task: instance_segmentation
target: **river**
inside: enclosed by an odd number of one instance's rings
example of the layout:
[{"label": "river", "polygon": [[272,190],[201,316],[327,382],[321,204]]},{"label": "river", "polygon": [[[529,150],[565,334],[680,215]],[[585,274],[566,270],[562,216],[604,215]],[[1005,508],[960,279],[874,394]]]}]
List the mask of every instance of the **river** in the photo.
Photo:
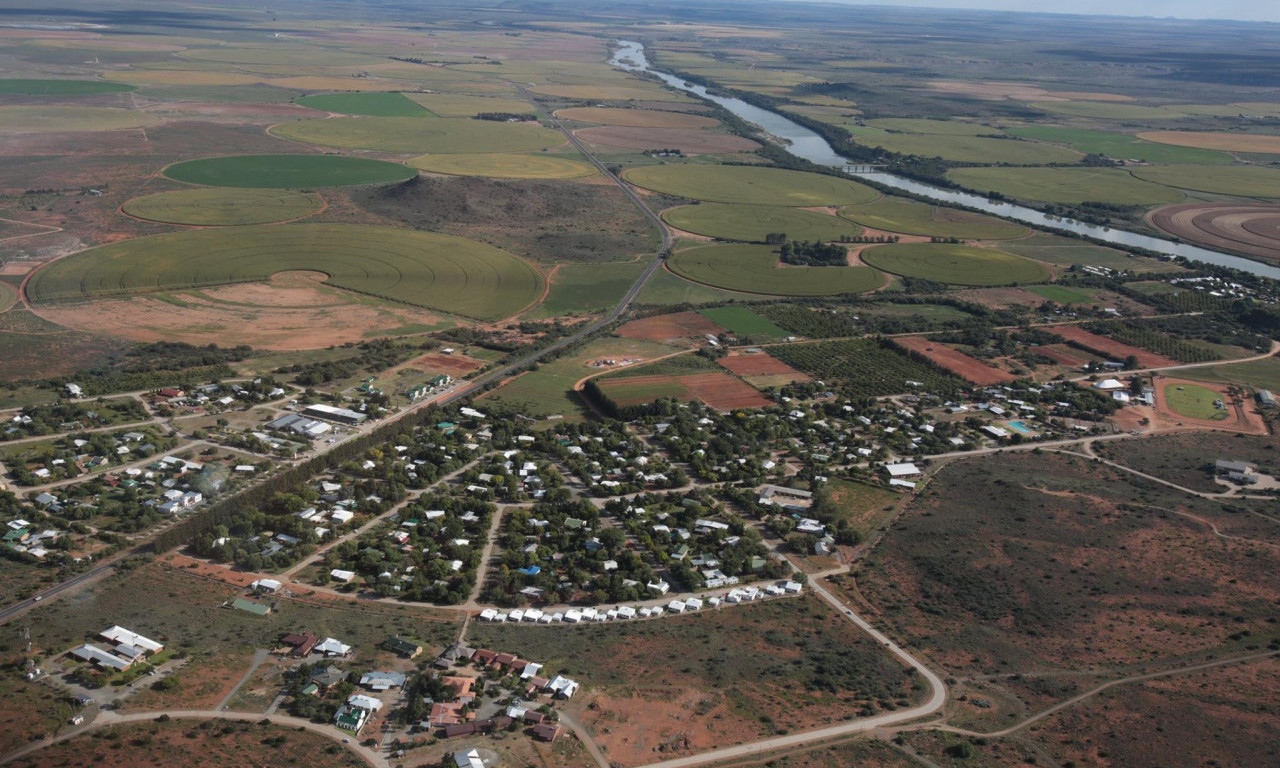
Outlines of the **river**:
[{"label": "river", "polygon": [[[1183,243],[1051,216],[1029,208],[968,193],[937,187],[883,172],[848,174],[936,201],[957,205],[1043,228],[1067,231],[1125,248],[1133,248],[1230,268],[1280,281],[1280,269],[1253,260]],[[791,154],[815,164],[842,169],[854,163],[839,155],[824,138],[811,130],[775,112],[758,107],[739,99],[715,95],[702,86],[687,82],[675,76],[652,69],[639,42],[621,40],[610,65],[629,71],[650,73],[675,89],[691,93],[721,106],[780,140],[780,144]]]}]

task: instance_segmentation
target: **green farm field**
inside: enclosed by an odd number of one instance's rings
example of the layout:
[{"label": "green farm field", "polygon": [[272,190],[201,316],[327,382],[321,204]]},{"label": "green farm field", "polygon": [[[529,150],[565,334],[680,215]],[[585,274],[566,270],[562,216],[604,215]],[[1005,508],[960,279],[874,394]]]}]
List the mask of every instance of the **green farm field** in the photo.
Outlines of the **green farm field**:
[{"label": "green farm field", "polygon": [[243,282],[260,282],[279,272],[302,270],[327,273],[329,284],[355,292],[483,320],[504,318],[535,302],[544,290],[541,273],[520,258],[482,243],[442,234],[360,225],[304,224],[285,226],[234,227],[163,234],[100,246],[58,261],[37,272],[29,285],[28,295],[37,303],[128,295],[153,291],[186,289]]},{"label": "green farm field", "polygon": [[872,266],[894,274],[959,285],[986,286],[1040,282],[1051,278],[1051,271],[1044,266],[1028,259],[999,251],[963,245],[923,243],[904,243],[870,247],[861,253],[862,260]]},{"label": "green farm field", "polygon": [[390,92],[369,92],[367,93],[338,93],[310,95],[299,98],[296,103],[302,106],[317,110],[348,115],[354,115],[384,117],[427,117],[432,114],[420,105],[402,94]]},{"label": "green farm field", "polygon": [[37,95],[51,95],[66,96],[129,92],[136,89],[132,86],[126,84],[94,80],[16,79],[0,79],[0,94]]},{"label": "green farm field", "polygon": [[515,99],[439,93],[415,93],[406,96],[436,115],[445,118],[468,118],[480,113],[491,112],[503,112],[517,114],[535,113],[534,107],[528,102]]},{"label": "green farm field", "polygon": [[1183,189],[1242,197],[1280,198],[1280,171],[1256,165],[1174,165],[1170,166],[1154,166],[1130,169],[1133,176],[1143,180]]},{"label": "green farm field", "polygon": [[663,220],[678,229],[719,239],[763,243],[769,233],[785,233],[789,240],[809,240],[832,241],[844,236],[853,237],[861,234],[861,228],[839,217],[808,210],[778,206],[742,205],[715,203],[703,203],[669,209],[662,213]]},{"label": "green farm field", "polygon": [[976,136],[997,134],[1001,133],[1000,129],[990,127],[983,125],[950,120],[943,120],[912,118],[886,118],[867,120],[866,124],[878,129],[916,134],[963,136]]},{"label": "green farm field", "polygon": [[1274,356],[1254,361],[1208,367],[1187,369],[1185,375],[1190,378],[1213,383],[1235,384],[1256,389],[1267,389],[1274,392],[1280,391],[1280,358]]},{"label": "green farm field", "polygon": [[537,155],[497,153],[481,154],[428,154],[408,160],[408,165],[422,170],[449,175],[515,179],[569,179],[586,177],[594,174],[597,170],[585,161],[564,156],[541,154]]},{"label": "green farm field", "polygon": [[1062,102],[1032,102],[1031,107],[1050,113],[1078,117],[1119,120],[1162,120],[1179,118],[1185,116],[1174,108],[1154,107],[1123,103],[1078,101],[1066,101]]},{"label": "green farm field", "polygon": [[1222,400],[1222,395],[1210,388],[1187,383],[1169,383],[1164,386],[1164,395],[1166,403],[1171,410],[1185,417],[1203,420],[1224,420],[1229,416],[1229,411],[1215,407],[1215,402]]},{"label": "green farm field", "polygon": [[716,288],[682,278],[665,269],[660,269],[650,278],[637,298],[637,303],[643,305],[665,306],[686,304],[699,305],[733,300],[742,301],[758,301],[767,298],[756,294],[730,291]]},{"label": "green farm field", "polygon": [[1090,304],[1096,302],[1096,298],[1083,290],[1057,285],[1036,285],[1032,286],[1026,286],[1026,290],[1048,300],[1063,304]]},{"label": "green farm field", "polygon": [[260,47],[243,47],[195,48],[180,52],[181,59],[238,64],[286,65],[303,71],[316,67],[356,66],[363,67],[381,63],[379,57],[339,51],[316,46],[283,43]]},{"label": "green farm field", "polygon": [[612,126],[691,129],[714,128],[720,123],[713,118],[685,113],[660,110],[593,107],[582,107],[558,110],[555,115],[561,119]]},{"label": "green farm field", "polygon": [[864,226],[886,231],[925,236],[950,237],[965,239],[1008,239],[1022,237],[1030,233],[1029,229],[1021,225],[979,214],[934,206],[905,199],[886,197],[871,203],[841,208],[841,216]]},{"label": "green farm field", "polygon": [[779,266],[777,250],[773,246],[750,245],[722,245],[698,247],[676,252],[668,260],[668,268],[676,274],[691,280],[730,290],[778,296],[824,296],[868,292],[884,285],[884,275],[869,267],[817,267]]},{"label": "green farm field", "polygon": [[350,117],[294,121],[273,126],[269,132],[277,137],[316,145],[397,153],[432,153],[529,152],[557,146],[566,141],[560,132],[538,126],[466,119],[385,117]]},{"label": "green farm field", "polygon": [[530,313],[529,317],[554,317],[567,314],[602,310],[617,303],[648,265],[644,261],[587,265],[566,264],[559,267],[552,278],[550,290],[545,301]]},{"label": "green farm field", "polygon": [[156,121],[152,115],[141,111],[109,107],[35,106],[0,106],[0,133],[96,132],[137,128],[149,125]]},{"label": "green farm field", "polygon": [[689,165],[657,165],[632,168],[621,174],[625,180],[640,187],[675,196],[715,202],[801,207],[847,205],[869,202],[877,198],[879,193],[865,185],[831,176],[768,167]]},{"label": "green farm field", "polygon": [[995,192],[1013,198],[1067,204],[1079,204],[1087,201],[1126,205],[1153,205],[1180,201],[1184,197],[1180,191],[1134,178],[1126,171],[1112,168],[958,168],[948,172],[948,177],[959,184],[981,192]]},{"label": "green farm field", "polygon": [[4,312],[13,306],[18,301],[18,295],[16,289],[7,283],[0,282],[0,312]]},{"label": "green farm field", "polygon": [[862,126],[849,126],[845,128],[857,143],[903,154],[942,158],[950,161],[974,163],[1004,163],[1016,165],[1034,165],[1077,162],[1082,157],[1077,152],[1049,144],[955,134],[926,134],[889,132],[875,128]]},{"label": "green farm field", "polygon": [[1093,265],[1118,270],[1128,270],[1136,273],[1184,271],[1182,267],[1172,263],[1144,257],[1136,257],[1115,249],[1091,244],[1085,241],[1044,233],[1037,233],[1030,237],[1000,243],[999,248],[1005,251],[1055,265],[1069,266],[1074,265]]},{"label": "green farm field", "polygon": [[1005,129],[1008,134],[1018,137],[1068,145],[1080,152],[1091,154],[1099,154],[1118,160],[1134,159],[1149,163],[1186,163],[1207,164],[1228,163],[1233,160],[1230,156],[1222,152],[1154,143],[1142,140],[1130,134],[1044,125],[1029,125]]},{"label": "green farm field", "polygon": [[219,188],[203,188],[164,192],[130,200],[121,207],[124,212],[137,218],[166,223],[207,226],[224,226],[262,224],[298,219],[315,213],[324,207],[324,200],[319,195],[283,190]]},{"label": "green farm field", "polygon": [[247,155],[207,158],[177,163],[164,169],[164,175],[175,180],[195,184],[214,186],[283,189],[301,189],[373,184],[403,181],[416,175],[416,171],[401,165],[372,159],[329,155],[286,154],[282,155]]},{"label": "green farm field", "polygon": [[790,335],[787,331],[748,308],[739,306],[723,306],[703,310],[699,313],[737,335],[753,337],[763,336],[781,338]]}]

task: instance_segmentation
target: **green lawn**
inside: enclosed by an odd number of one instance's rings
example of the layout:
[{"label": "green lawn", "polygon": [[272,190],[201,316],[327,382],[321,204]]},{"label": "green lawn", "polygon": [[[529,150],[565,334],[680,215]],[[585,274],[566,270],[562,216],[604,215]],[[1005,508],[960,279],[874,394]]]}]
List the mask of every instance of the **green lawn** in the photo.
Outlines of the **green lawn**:
[{"label": "green lawn", "polygon": [[961,285],[987,286],[1042,282],[1051,276],[1049,269],[1034,261],[1000,251],[963,245],[923,243],[907,243],[875,246],[862,252],[862,260],[874,267],[900,276],[922,278],[942,283]]},{"label": "green lawn", "polygon": [[383,117],[428,117],[432,114],[421,105],[402,94],[391,92],[372,92],[362,93],[343,93],[317,94],[299,98],[296,103],[302,106],[321,111],[352,115]]},{"label": "green lawn", "polygon": [[1172,411],[1189,418],[1208,420],[1225,420],[1229,414],[1228,410],[1215,407],[1215,402],[1220,401],[1222,397],[1218,392],[1201,386],[1190,384],[1171,384],[1165,384],[1164,393],[1167,404]]},{"label": "green lawn", "polygon": [[174,180],[195,184],[215,186],[284,189],[321,188],[402,181],[417,175],[417,171],[399,164],[370,159],[333,155],[285,154],[281,155],[247,155],[208,158],[177,163],[164,168],[164,174]]},{"label": "green lawn", "polygon": [[1215,151],[1161,144],[1142,140],[1130,134],[1043,125],[1028,125],[1006,129],[1010,135],[1042,141],[1068,145],[1080,152],[1091,154],[1099,154],[1118,160],[1136,159],[1144,162],[1161,164],[1184,163],[1214,164],[1232,162],[1232,158],[1225,153]]},{"label": "green lawn", "polygon": [[749,309],[741,306],[723,306],[703,310],[699,313],[735,334],[750,337],[769,337],[782,338],[790,335],[787,331]]}]

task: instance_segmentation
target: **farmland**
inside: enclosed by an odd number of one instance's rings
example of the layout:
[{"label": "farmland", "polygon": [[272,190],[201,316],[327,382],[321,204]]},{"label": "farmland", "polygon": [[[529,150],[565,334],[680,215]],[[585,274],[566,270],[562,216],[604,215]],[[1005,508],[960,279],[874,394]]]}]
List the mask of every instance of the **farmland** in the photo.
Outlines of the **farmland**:
[{"label": "farmland", "polygon": [[1118,160],[1128,160],[1132,159],[1154,164],[1173,163],[1214,164],[1231,162],[1231,156],[1221,152],[1162,144],[1142,140],[1131,134],[1071,128],[1048,125],[1027,125],[1006,129],[1010,135],[1042,141],[1069,145],[1079,152],[1102,155]]},{"label": "farmland", "polygon": [[1181,115],[1172,109],[1123,103],[1092,101],[1072,101],[1068,102],[1036,102],[1030,105],[1043,111],[1062,115],[1110,120],[1169,120],[1177,118]]},{"label": "farmland", "polygon": [[686,155],[716,154],[750,152],[760,148],[760,143],[739,136],[698,129],[629,127],[621,126],[602,126],[574,131],[578,138],[596,145],[631,150],[677,149]]},{"label": "farmland", "polygon": [[1174,202],[1182,199],[1182,193],[1164,186],[1136,179],[1124,170],[1109,168],[959,168],[948,172],[948,178],[964,186],[983,192],[993,192],[1012,198],[1056,203],[1077,204],[1088,201],[1122,205],[1149,205]]},{"label": "farmland", "polygon": [[936,342],[922,336],[907,336],[893,339],[894,343],[905,349],[922,355],[941,367],[975,384],[986,386],[1007,383],[1016,379],[1014,375],[989,365],[940,342]]},{"label": "farmland", "polygon": [[873,397],[910,392],[917,389],[939,393],[951,393],[966,387],[964,382],[932,365],[918,360],[896,350],[890,342],[873,339],[848,340],[786,345],[770,348],[770,354],[797,369],[817,379],[828,382],[839,381],[850,397]]},{"label": "farmland", "polygon": [[732,355],[719,359],[719,364],[736,375],[742,378],[754,387],[762,388],[783,386],[795,382],[809,381],[810,377],[800,372],[783,362],[765,353],[761,352],[754,354],[744,354]]},{"label": "farmland", "polygon": [[674,273],[691,280],[730,290],[788,296],[824,296],[867,292],[880,287],[885,280],[880,273],[867,267],[812,267],[780,266],[776,249],[771,246],[743,245],[697,247],[676,252],[668,261],[668,266]]},{"label": "farmland", "polygon": [[600,391],[616,409],[651,402],[658,398],[673,398],[683,401],[697,400],[718,411],[768,406],[771,402],[749,385],[723,372],[713,372],[678,375],[667,373],[644,375],[643,368],[636,370],[636,375],[602,377],[597,383]]},{"label": "farmland", "polygon": [[562,119],[603,125],[633,127],[694,129],[703,128],[712,128],[718,125],[718,120],[702,116],[662,110],[586,107],[557,110],[556,116]]},{"label": "farmland", "polygon": [[1186,203],[1159,208],[1147,216],[1152,224],[1170,234],[1212,247],[1238,251],[1265,260],[1280,260],[1280,207],[1269,203]]},{"label": "farmland", "polygon": [[1051,331],[1071,344],[1116,361],[1122,361],[1131,356],[1137,357],[1140,368],[1154,368],[1176,365],[1176,360],[1157,354],[1102,336],[1095,334],[1073,325],[1052,326]]},{"label": "farmland", "polygon": [[1058,285],[1040,285],[1036,286],[1026,286],[1027,290],[1048,300],[1063,304],[1090,304],[1096,302],[1096,298],[1082,290]]},{"label": "farmland", "polygon": [[167,223],[208,226],[250,225],[292,220],[308,216],[320,210],[324,205],[324,200],[317,195],[297,192],[254,189],[211,188],[171,191],[133,199],[121,206],[124,212],[141,219]]},{"label": "farmland", "polygon": [[970,246],[939,243],[903,243],[876,246],[863,251],[861,257],[864,262],[879,269],[902,276],[922,278],[938,282],[972,286],[998,285],[1044,281],[1052,276],[1046,267],[1028,259],[999,251]]},{"label": "farmland", "polygon": [[1187,418],[1205,420],[1225,420],[1229,416],[1227,409],[1218,407],[1214,404],[1223,400],[1222,394],[1215,390],[1185,382],[1171,382],[1164,385],[1164,401],[1171,411]]},{"label": "farmland", "polygon": [[853,237],[861,234],[861,228],[839,217],[802,209],[778,206],[740,205],[713,203],[702,203],[697,205],[678,207],[664,211],[661,218],[672,226],[690,232],[720,239],[762,243],[769,233],[783,233],[791,240],[837,240],[844,236]]},{"label": "farmland", "polygon": [[137,128],[152,124],[156,120],[150,114],[140,111],[109,107],[31,106],[0,106],[0,133],[35,133],[109,131]]},{"label": "farmland", "polygon": [[1030,233],[1026,227],[983,215],[939,207],[900,198],[884,198],[871,203],[844,207],[840,211],[840,216],[865,226],[884,231],[917,235],[967,239],[981,239],[998,240],[1022,237]]},{"label": "farmland", "polygon": [[449,118],[470,117],[483,112],[505,112],[515,114],[533,113],[533,109],[530,103],[513,99],[442,93],[414,93],[406,96],[439,117]]},{"label": "farmland", "polygon": [[519,258],[493,247],[453,236],[378,227],[315,224],[280,227],[237,227],[158,235],[101,246],[55,263],[35,274],[28,293],[38,303],[136,294],[143,292],[261,281],[281,271],[307,270],[327,273],[331,285],[366,294],[480,319],[496,319],[513,313],[537,300],[544,282],[537,270]]},{"label": "farmland", "polygon": [[564,138],[559,132],[537,126],[476,120],[445,118],[430,119],[399,117],[343,117],[281,123],[271,129],[271,135],[304,143],[333,147],[410,154],[436,153],[517,152],[536,151],[564,144]]},{"label": "farmland", "polygon": [[135,90],[133,86],[125,84],[94,80],[14,79],[0,79],[0,94],[41,95],[71,96],[129,92]]},{"label": "farmland", "polygon": [[371,92],[367,93],[338,93],[309,95],[298,99],[296,103],[302,106],[321,111],[352,115],[383,117],[422,117],[431,115],[426,109],[401,93],[383,92]]},{"label": "farmland", "polygon": [[766,337],[781,338],[788,335],[787,331],[779,327],[769,320],[744,307],[731,305],[702,310],[700,314],[735,334],[748,337]]},{"label": "farmland", "polygon": [[397,164],[370,159],[329,155],[286,154],[282,155],[250,155],[207,158],[168,165],[164,172],[169,178],[187,183],[215,186],[281,189],[303,189],[384,183],[405,180],[417,174],[414,170]]},{"label": "farmland", "polygon": [[852,126],[847,128],[856,143],[880,148],[897,153],[941,157],[950,161],[973,163],[1006,163],[1016,165],[1037,165],[1053,163],[1073,163],[1081,158],[1076,152],[1048,144],[1006,139],[954,134],[933,134],[890,132],[870,127]]},{"label": "farmland", "polygon": [[1223,151],[1268,154],[1280,153],[1280,136],[1260,134],[1249,134],[1214,132],[1173,131],[1151,131],[1137,134],[1139,138],[1149,141],[1177,146]]},{"label": "farmland", "polygon": [[660,165],[629,169],[622,174],[625,180],[640,187],[675,196],[715,202],[786,206],[814,206],[845,205],[868,202],[879,196],[870,188],[852,181],[828,176],[781,169],[742,166]]},{"label": "farmland", "polygon": [[1030,237],[1001,243],[1000,249],[1018,255],[1055,265],[1094,265],[1116,270],[1128,270],[1136,273],[1155,272],[1176,272],[1183,269],[1175,264],[1154,259],[1132,256],[1122,251],[1103,246],[1094,245],[1085,241],[1043,233],[1036,233]]},{"label": "farmland", "polygon": [[555,271],[548,296],[533,312],[533,316],[552,317],[568,314],[601,310],[616,303],[626,292],[645,269],[643,261],[599,264],[564,264]]},{"label": "farmland", "polygon": [[1136,167],[1130,172],[1139,179],[1184,189],[1243,197],[1275,198],[1280,197],[1280,171],[1256,165],[1229,165],[1213,166],[1191,165]]},{"label": "farmland", "polygon": [[597,172],[594,167],[581,160],[563,156],[496,153],[483,154],[428,154],[407,161],[412,167],[431,172],[459,176],[478,176],[498,178],[540,179],[573,179],[592,175]]}]

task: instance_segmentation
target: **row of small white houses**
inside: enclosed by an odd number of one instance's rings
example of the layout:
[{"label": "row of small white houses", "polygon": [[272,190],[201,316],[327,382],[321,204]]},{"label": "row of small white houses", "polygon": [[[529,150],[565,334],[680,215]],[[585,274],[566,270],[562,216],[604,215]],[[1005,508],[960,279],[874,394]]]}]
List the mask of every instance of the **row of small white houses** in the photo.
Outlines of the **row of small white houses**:
[{"label": "row of small white houses", "polygon": [[760,588],[753,586],[736,588],[721,596],[713,596],[703,599],[695,597],[671,600],[666,606],[619,606],[607,610],[591,607],[561,611],[547,612],[535,608],[510,610],[505,612],[490,608],[480,612],[479,617],[482,621],[502,623],[535,623],[539,624],[597,622],[650,618],[670,613],[679,614],[701,610],[705,606],[714,608],[726,603],[734,604],[753,601],[776,596],[801,593],[803,585],[798,582],[786,581]]}]

